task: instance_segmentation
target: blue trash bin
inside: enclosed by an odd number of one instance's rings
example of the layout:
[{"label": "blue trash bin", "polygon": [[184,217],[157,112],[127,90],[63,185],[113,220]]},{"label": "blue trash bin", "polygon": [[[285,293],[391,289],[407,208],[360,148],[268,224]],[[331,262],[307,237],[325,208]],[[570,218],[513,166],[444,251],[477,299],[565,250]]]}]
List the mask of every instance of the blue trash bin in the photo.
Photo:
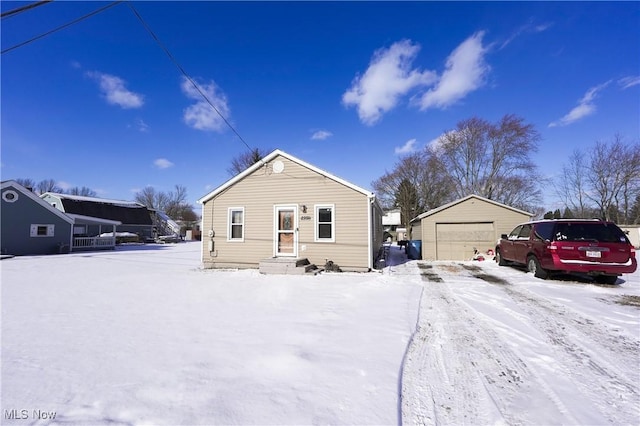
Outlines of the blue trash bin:
[{"label": "blue trash bin", "polygon": [[407,247],[407,255],[409,259],[416,260],[420,260],[421,258],[421,240],[410,240]]}]

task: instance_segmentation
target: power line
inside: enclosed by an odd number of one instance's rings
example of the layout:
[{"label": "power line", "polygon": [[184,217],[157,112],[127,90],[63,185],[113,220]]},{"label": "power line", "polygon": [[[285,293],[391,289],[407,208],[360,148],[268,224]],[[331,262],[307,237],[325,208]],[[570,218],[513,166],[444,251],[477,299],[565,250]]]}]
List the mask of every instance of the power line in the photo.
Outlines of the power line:
[{"label": "power line", "polygon": [[0,16],[3,19],[7,17],[14,16],[25,11],[29,10],[42,5],[54,1],[52,0],[43,0],[34,3],[16,8],[6,12],[3,12]]},{"label": "power line", "polygon": [[37,40],[45,37],[53,33],[68,27],[77,23],[85,19],[95,15],[104,11],[118,4],[123,2],[125,0],[117,0],[110,4],[74,20],[68,23],[53,29],[47,32],[32,38],[23,42],[1,51],[0,54],[4,54],[8,52],[23,46]]},{"label": "power line", "polygon": [[191,84],[211,107],[222,119],[226,125],[230,128],[245,146],[250,150],[253,150],[248,144],[218,109],[212,103],[207,96],[187,73],[170,52],[162,43],[133,6],[130,1],[126,1],[128,5],[147,31],[166,54],[182,74]]}]

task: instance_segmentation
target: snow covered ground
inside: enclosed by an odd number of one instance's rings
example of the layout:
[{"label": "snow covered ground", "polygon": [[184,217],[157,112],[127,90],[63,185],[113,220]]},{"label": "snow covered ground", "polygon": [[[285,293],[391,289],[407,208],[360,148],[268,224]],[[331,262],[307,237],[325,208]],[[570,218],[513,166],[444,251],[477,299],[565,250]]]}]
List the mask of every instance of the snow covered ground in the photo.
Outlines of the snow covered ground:
[{"label": "snow covered ground", "polygon": [[117,251],[12,258],[0,261],[2,284],[2,424],[555,424],[636,424],[640,423],[640,272],[624,277],[617,286],[599,286],[571,280],[541,281],[515,268],[497,266],[494,262],[407,262],[397,247],[392,247],[389,265],[382,273],[326,273],[315,276],[265,276],[253,271],[201,271],[197,241],[177,244],[118,247]]}]

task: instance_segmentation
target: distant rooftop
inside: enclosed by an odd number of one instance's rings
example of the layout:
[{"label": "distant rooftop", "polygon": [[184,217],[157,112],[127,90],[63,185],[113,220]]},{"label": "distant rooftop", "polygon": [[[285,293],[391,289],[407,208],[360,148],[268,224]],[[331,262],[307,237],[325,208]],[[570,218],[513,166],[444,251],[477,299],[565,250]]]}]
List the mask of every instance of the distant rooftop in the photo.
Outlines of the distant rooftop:
[{"label": "distant rooftop", "polygon": [[139,203],[134,201],[130,201],[110,199],[94,197],[83,196],[67,194],[60,193],[46,192],[43,196],[48,194],[57,197],[61,199],[65,199],[77,201],[84,201],[117,205],[121,206],[134,207],[145,207]]}]

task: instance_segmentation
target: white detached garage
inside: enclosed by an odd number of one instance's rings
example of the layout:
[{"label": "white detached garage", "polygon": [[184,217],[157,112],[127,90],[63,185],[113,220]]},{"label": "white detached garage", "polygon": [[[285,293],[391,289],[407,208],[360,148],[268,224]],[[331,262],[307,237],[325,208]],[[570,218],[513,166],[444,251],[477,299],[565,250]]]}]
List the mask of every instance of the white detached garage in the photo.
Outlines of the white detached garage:
[{"label": "white detached garage", "polygon": [[463,198],[424,213],[415,218],[411,222],[411,240],[422,240],[422,259],[429,260],[471,260],[475,249],[484,252],[495,247],[496,242],[501,234],[509,233],[517,224],[531,220],[533,214],[475,195],[470,195]]}]

